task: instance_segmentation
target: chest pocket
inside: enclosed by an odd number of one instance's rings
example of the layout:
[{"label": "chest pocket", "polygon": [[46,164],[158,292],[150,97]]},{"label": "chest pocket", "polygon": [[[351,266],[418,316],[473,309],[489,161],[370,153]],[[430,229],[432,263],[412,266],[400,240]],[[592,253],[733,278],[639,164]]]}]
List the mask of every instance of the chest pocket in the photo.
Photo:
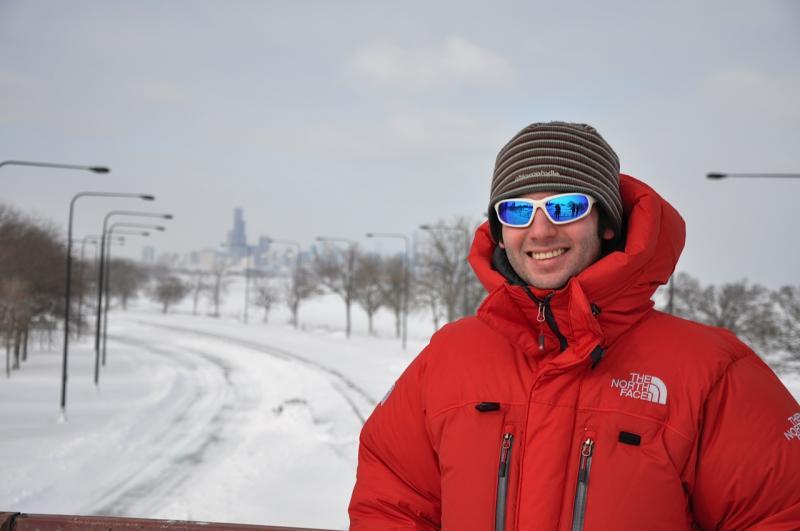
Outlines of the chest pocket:
[{"label": "chest pocket", "polygon": [[[578,414],[579,427],[573,442],[573,451],[575,478],[564,498],[572,497],[563,510],[573,512],[573,529],[626,529],[671,530],[692,529],[687,495],[681,480],[681,472],[689,450],[689,441],[663,423],[613,411],[583,411]],[[587,453],[591,454],[587,466]]]},{"label": "chest pocket", "polygon": [[[463,531],[476,529],[483,531],[497,529],[512,529],[520,460],[523,450],[521,439],[525,410],[525,406],[502,402],[485,401],[466,404],[447,411],[430,420],[440,465],[442,493],[442,528]],[[448,504],[449,499],[457,503]]]}]

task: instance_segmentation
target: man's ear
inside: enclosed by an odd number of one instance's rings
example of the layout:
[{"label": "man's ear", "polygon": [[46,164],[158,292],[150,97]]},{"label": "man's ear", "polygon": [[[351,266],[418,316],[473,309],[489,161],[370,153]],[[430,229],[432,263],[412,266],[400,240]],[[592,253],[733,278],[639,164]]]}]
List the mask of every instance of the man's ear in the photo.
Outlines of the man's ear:
[{"label": "man's ear", "polygon": [[606,227],[602,232],[602,238],[605,240],[611,240],[615,237],[615,233],[613,229],[610,227]]},{"label": "man's ear", "polygon": [[499,242],[498,243],[498,247],[503,248],[501,249],[505,249],[505,246],[502,240]]}]

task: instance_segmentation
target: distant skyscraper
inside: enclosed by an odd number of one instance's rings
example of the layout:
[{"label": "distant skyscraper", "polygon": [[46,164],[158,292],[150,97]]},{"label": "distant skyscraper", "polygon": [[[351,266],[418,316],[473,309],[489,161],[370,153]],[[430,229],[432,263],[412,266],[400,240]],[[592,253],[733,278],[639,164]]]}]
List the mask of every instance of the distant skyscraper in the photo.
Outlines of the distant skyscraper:
[{"label": "distant skyscraper", "polygon": [[245,229],[245,223],[243,214],[243,210],[240,206],[234,209],[233,229],[228,234],[228,239],[227,243],[229,248],[229,255],[238,258],[240,258],[246,255],[246,249],[247,241]]}]

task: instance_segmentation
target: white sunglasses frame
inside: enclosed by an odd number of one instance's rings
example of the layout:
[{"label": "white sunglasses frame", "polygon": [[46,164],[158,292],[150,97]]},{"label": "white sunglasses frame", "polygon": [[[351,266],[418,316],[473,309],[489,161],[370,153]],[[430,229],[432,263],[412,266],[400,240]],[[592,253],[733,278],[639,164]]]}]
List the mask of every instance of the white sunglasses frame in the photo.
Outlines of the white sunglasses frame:
[{"label": "white sunglasses frame", "polygon": [[[570,192],[564,193],[556,194],[539,199],[521,198],[509,198],[498,201],[494,206],[498,221],[503,225],[512,228],[525,228],[531,225],[536,214],[537,210],[541,209],[550,222],[557,225],[569,224],[584,218],[590,214],[593,206],[598,201],[592,196],[582,192]],[[589,204],[586,212],[573,219],[561,221],[557,221],[552,219],[549,212],[545,206],[547,202],[555,198],[573,195],[580,195],[587,198]],[[527,224],[521,225],[510,224],[505,222],[501,219],[499,209],[501,204],[511,201],[514,201],[527,203],[533,205],[533,211],[530,219]]]}]

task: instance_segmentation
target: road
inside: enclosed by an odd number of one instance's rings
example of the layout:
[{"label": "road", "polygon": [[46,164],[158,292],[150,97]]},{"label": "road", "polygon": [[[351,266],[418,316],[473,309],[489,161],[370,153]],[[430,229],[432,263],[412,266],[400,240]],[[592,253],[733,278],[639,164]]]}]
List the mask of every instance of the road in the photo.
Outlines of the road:
[{"label": "road", "polygon": [[[215,331],[168,324],[153,320],[136,320],[109,336],[109,351],[121,349],[158,360],[174,377],[156,402],[127,429],[124,444],[117,447],[117,457],[126,464],[105,474],[102,489],[94,489],[98,494],[86,504],[91,514],[177,518],[221,519],[199,512],[200,508],[237,502],[230,489],[280,491],[276,484],[291,485],[292,481],[276,477],[272,485],[247,478],[235,482],[236,468],[266,469],[284,459],[285,452],[276,446],[271,453],[263,443],[274,437],[274,430],[282,432],[283,438],[308,437],[331,451],[339,476],[343,464],[352,478],[358,431],[376,402],[375,398],[340,370],[300,354],[259,341],[248,340]],[[341,511],[345,509],[349,486],[346,480],[338,495]],[[287,475],[307,484],[307,476],[300,477],[289,467]],[[285,431],[278,427],[286,415],[293,419]],[[229,484],[224,495],[217,485],[220,477]],[[268,522],[298,525],[298,521],[282,522],[277,516]],[[273,431],[262,429],[272,424]],[[269,497],[279,501],[282,495]]]}]

